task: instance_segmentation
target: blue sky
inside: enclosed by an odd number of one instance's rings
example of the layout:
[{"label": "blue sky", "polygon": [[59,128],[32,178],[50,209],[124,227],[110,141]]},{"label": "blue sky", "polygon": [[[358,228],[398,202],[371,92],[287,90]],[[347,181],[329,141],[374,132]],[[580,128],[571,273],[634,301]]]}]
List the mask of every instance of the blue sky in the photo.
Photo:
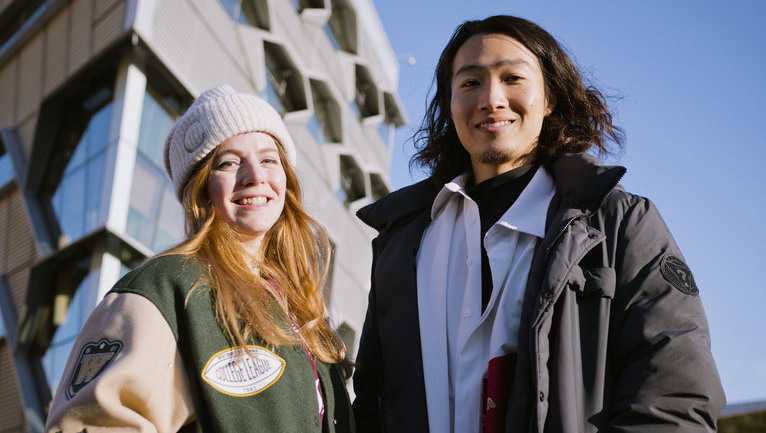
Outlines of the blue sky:
[{"label": "blue sky", "polygon": [[[456,26],[463,21],[500,13],[521,16],[538,23],[556,37],[569,50],[586,78],[611,97],[617,124],[627,133],[626,150],[619,156],[606,159],[607,163],[624,165],[629,170],[621,183],[630,191],[655,201],[694,273],[710,324],[713,350],[730,404],[766,400],[766,284],[760,270],[766,267],[766,127],[766,33],[762,28],[766,17],[766,1],[653,0],[632,2],[597,0],[569,1],[403,0],[373,0],[394,50],[401,57],[399,92],[411,123],[398,129],[392,160],[391,183],[397,189],[423,177],[422,173],[407,170],[413,147],[409,139],[422,118],[437,59]],[[414,66],[405,61],[408,56],[416,58]]]}]

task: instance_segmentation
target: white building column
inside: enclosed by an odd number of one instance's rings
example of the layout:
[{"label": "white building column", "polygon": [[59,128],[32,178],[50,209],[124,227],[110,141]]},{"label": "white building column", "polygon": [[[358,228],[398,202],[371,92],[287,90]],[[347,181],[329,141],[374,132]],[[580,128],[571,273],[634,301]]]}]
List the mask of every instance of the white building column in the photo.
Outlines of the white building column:
[{"label": "white building column", "polygon": [[130,202],[130,196],[135,163],[143,102],[146,89],[146,77],[142,71],[132,63],[130,57],[126,57],[118,69],[109,138],[105,161],[104,182],[102,192],[102,215],[106,216],[105,225],[114,232],[125,233]]},{"label": "white building column", "polygon": [[[124,235],[126,230],[137,149],[143,103],[146,87],[146,76],[132,61],[131,56],[126,56],[118,68],[114,93],[112,116],[110,120],[109,135],[105,157],[99,214],[107,230]],[[89,314],[111,288],[120,276],[121,263],[119,259],[106,252],[105,245],[96,250],[92,256],[89,282],[86,288],[85,315]]]}]

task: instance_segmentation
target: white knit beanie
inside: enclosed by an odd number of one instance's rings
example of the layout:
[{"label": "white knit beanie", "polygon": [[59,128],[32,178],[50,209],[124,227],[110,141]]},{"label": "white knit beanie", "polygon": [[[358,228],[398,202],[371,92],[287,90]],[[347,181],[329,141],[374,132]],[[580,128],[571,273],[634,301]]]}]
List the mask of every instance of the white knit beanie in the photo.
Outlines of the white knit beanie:
[{"label": "white knit beanie", "polygon": [[197,164],[225,140],[233,136],[248,132],[264,132],[274,137],[283,148],[289,163],[294,167],[296,159],[296,151],[294,143],[279,113],[268,103],[255,95],[236,92],[230,85],[222,85],[204,91],[172,128],[166,140],[164,156],[166,169],[174,185],[178,199],[182,200],[183,190]]}]

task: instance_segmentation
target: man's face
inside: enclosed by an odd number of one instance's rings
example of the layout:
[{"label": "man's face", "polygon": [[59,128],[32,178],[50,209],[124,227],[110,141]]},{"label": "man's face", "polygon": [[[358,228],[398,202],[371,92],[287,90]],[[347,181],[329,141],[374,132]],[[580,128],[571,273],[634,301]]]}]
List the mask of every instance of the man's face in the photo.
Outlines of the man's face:
[{"label": "man's face", "polygon": [[476,183],[530,162],[534,161],[534,152],[544,119],[552,109],[546,98],[543,74],[538,61],[534,54],[516,40],[503,34],[489,34],[472,36],[458,49],[452,65],[451,98],[451,117],[462,145],[469,153]]}]

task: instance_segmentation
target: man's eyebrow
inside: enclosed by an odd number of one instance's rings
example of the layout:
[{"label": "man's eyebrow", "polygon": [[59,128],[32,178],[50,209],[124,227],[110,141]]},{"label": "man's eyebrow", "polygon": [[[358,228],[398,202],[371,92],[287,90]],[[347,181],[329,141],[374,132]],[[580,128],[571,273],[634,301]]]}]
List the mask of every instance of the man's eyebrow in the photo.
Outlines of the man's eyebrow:
[{"label": "man's eyebrow", "polygon": [[456,76],[462,73],[478,71],[501,68],[502,67],[520,65],[529,65],[529,62],[527,60],[520,58],[515,58],[511,59],[504,59],[497,62],[493,64],[488,65],[474,64],[470,64],[464,65],[459,68],[454,75]]}]

